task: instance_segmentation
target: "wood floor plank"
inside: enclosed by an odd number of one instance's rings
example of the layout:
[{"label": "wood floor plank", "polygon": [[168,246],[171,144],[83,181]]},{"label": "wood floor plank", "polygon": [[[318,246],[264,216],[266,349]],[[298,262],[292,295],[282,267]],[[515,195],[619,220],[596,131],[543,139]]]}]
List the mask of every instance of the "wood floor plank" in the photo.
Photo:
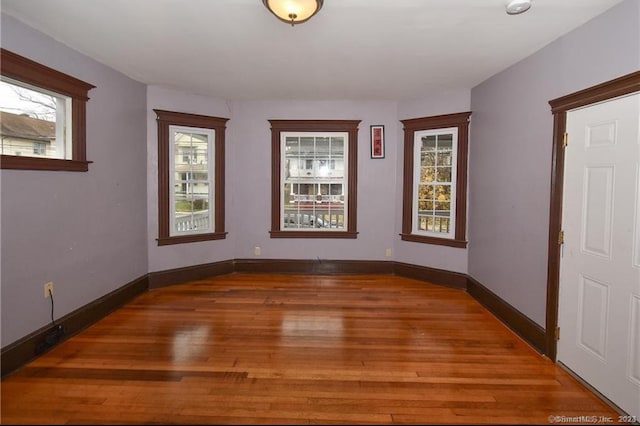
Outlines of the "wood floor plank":
[{"label": "wood floor plank", "polygon": [[547,424],[551,416],[604,416],[617,422],[618,414],[569,374],[530,347],[465,292],[393,275],[318,276],[263,274],[233,274],[150,290],[2,380],[0,421],[4,424],[463,424]]}]

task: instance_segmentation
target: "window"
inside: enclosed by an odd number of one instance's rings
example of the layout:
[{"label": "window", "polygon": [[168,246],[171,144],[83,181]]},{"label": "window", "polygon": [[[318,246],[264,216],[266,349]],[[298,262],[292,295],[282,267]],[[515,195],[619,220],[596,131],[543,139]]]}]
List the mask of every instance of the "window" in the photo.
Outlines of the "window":
[{"label": "window", "polygon": [[471,112],[460,113],[422,118],[403,120],[405,136],[404,141],[404,171],[402,240],[459,247],[466,247],[466,223],[468,124]]},{"label": "window", "polygon": [[197,163],[197,150],[191,147],[184,148],[184,147],[181,149],[182,153],[182,162],[186,164],[190,164]]},{"label": "window", "polygon": [[270,234],[272,238],[304,237],[309,238],[356,238],[357,142],[359,120],[270,120],[272,135],[272,217]]},{"label": "window", "polygon": [[88,100],[88,91],[94,86],[18,55],[4,49],[0,49],[0,89],[1,155],[0,168],[5,169],[87,171],[90,162],[86,160],[86,104]]},{"label": "window", "polygon": [[157,113],[158,133],[158,184],[159,230],[158,245],[164,245],[221,239],[227,237],[224,228],[224,147],[226,123],[228,119],[208,116],[158,110],[153,110]]},{"label": "window", "polygon": [[33,145],[33,155],[36,156],[46,156],[47,154],[46,150],[47,146],[47,144],[43,142],[34,142]]}]

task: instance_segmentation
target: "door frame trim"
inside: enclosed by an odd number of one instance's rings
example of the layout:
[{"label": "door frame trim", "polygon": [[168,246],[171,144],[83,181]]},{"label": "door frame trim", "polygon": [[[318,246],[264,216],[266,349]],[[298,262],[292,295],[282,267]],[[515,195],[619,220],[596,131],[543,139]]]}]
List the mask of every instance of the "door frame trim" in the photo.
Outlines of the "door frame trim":
[{"label": "door frame trim", "polygon": [[549,101],[554,119],[553,128],[553,134],[549,229],[548,246],[548,265],[545,339],[546,343],[546,355],[555,362],[557,357],[557,344],[555,331],[558,324],[559,283],[560,267],[560,253],[559,234],[562,228],[562,215],[564,170],[565,156],[563,143],[566,126],[567,111],[640,91],[640,70],[609,81]]}]

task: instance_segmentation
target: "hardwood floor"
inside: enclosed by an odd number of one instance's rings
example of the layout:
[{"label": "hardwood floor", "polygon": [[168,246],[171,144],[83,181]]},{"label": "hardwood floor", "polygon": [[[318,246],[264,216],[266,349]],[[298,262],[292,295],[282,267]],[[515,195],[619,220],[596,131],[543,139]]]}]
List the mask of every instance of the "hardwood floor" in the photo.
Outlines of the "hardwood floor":
[{"label": "hardwood floor", "polygon": [[561,368],[532,349],[462,290],[452,289],[392,275],[307,276],[303,275],[232,274],[149,291],[4,379],[1,384],[1,419],[3,424],[386,424],[398,423],[439,424],[498,424],[607,423],[599,418],[570,419],[581,416],[607,417],[617,424],[618,414]]}]

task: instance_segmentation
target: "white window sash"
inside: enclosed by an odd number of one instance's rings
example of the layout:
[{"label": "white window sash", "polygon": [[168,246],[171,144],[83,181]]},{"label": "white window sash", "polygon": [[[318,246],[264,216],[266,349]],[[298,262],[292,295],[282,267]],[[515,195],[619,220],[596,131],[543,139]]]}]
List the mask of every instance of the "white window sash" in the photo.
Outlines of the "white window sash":
[{"label": "white window sash", "polygon": [[[44,153],[47,157],[59,159],[72,159],[72,98],[37,86],[32,85],[3,76],[0,80],[5,84],[29,90],[39,94],[51,96],[55,99],[56,106],[55,115],[55,140],[51,149],[54,154],[50,157],[48,152]],[[17,105],[3,105],[8,106],[17,107]]]},{"label": "white window sash", "polygon": [[[215,200],[214,196],[215,189],[214,185],[215,135],[215,129],[169,125],[169,199],[170,221],[169,236],[178,236],[209,233],[213,232],[214,226],[214,214],[215,208],[214,204]],[[192,134],[191,133],[203,134],[207,136],[207,162],[208,190],[207,194],[208,200],[208,209],[206,217],[208,218],[208,226],[194,230],[192,229],[181,231],[176,230],[175,193],[176,177],[176,155],[182,160],[182,153],[176,150],[176,133]],[[194,171],[189,171],[190,176],[189,180],[194,183],[200,183],[203,181],[193,179]]]},{"label": "white window sash", "polygon": [[[439,238],[454,239],[456,226],[456,202],[458,147],[458,127],[452,127],[446,128],[418,131],[414,132],[413,188],[412,207],[412,234]],[[445,233],[426,230],[421,230],[419,226],[419,188],[421,181],[421,159],[422,138],[426,136],[433,136],[448,135],[452,134],[451,185],[449,224],[449,231]]]},{"label": "white window sash", "polygon": [[[293,232],[305,231],[320,232],[345,232],[348,228],[348,187],[349,177],[348,173],[349,169],[348,165],[349,157],[349,136],[348,132],[280,132],[280,165],[280,207],[280,229]],[[324,182],[318,181],[311,182],[315,185],[326,183],[342,185],[343,211],[343,222],[341,227],[337,228],[331,227],[311,228],[285,228],[285,200],[290,194],[285,193],[286,173],[286,139],[289,137],[297,137],[295,138],[310,137],[318,138],[325,137],[343,137],[343,178],[339,181]],[[299,169],[303,165],[299,165]],[[292,185],[296,184],[292,181]]]}]

